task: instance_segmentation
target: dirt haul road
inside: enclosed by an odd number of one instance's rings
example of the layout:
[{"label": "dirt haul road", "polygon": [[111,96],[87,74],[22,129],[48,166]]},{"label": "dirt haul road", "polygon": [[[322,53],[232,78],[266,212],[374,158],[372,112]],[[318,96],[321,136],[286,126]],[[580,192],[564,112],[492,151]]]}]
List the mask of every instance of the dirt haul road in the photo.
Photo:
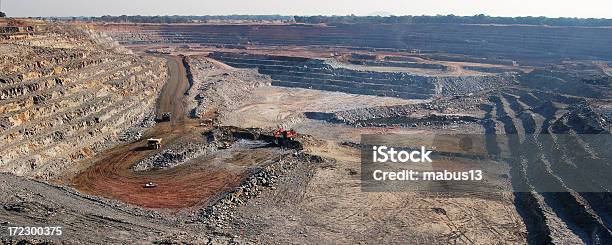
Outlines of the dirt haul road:
[{"label": "dirt haul road", "polygon": [[[129,168],[139,161],[160,152],[168,145],[174,142],[195,141],[202,141],[201,133],[205,128],[197,127],[199,121],[185,117],[185,110],[184,93],[188,87],[188,82],[185,69],[179,57],[168,57],[168,81],[162,89],[157,106],[157,116],[166,111],[172,113],[171,121],[158,123],[146,132],[141,140],[117,146],[99,154],[92,160],[94,164],[74,176],[69,177],[61,181],[85,193],[121,200],[127,203],[149,208],[163,208],[176,209],[204,204],[210,198],[235,186],[244,178],[246,173],[229,172],[222,169],[214,170],[207,169],[195,171],[188,166],[181,165],[171,169],[134,172]],[[148,137],[163,138],[162,148],[157,150],[148,150],[145,146]],[[143,188],[144,183],[152,182],[156,184],[157,188]]]}]

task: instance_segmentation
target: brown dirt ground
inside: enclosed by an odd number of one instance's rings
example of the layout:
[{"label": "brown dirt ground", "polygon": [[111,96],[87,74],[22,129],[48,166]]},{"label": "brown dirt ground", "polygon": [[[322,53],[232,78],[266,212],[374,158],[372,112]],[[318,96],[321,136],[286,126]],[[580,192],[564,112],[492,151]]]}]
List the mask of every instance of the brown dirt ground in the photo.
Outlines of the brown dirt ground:
[{"label": "brown dirt ground", "polygon": [[[172,112],[173,117],[170,122],[158,123],[144,134],[143,140],[117,146],[101,153],[96,157],[83,164],[86,168],[74,176],[68,176],[60,181],[85,193],[119,200],[147,208],[162,208],[177,209],[202,205],[218,194],[233,189],[246,177],[246,171],[231,171],[221,168],[202,168],[195,172],[191,165],[184,165],[170,169],[140,172],[134,172],[130,169],[132,165],[145,158],[163,150],[168,145],[180,142],[193,142],[202,141],[200,133],[207,128],[199,127],[200,121],[185,117],[185,104],[182,99],[188,86],[185,70],[179,57],[170,57],[168,61],[169,77],[168,83],[163,88],[158,102],[157,115],[166,112]],[[162,148],[157,150],[146,150],[146,139],[150,137],[163,138]],[[144,183],[152,182],[156,184],[157,188],[143,188]],[[243,162],[237,158],[237,165],[252,165],[256,162]],[[250,154],[267,154],[255,151]],[[257,155],[246,159],[258,159]]]}]

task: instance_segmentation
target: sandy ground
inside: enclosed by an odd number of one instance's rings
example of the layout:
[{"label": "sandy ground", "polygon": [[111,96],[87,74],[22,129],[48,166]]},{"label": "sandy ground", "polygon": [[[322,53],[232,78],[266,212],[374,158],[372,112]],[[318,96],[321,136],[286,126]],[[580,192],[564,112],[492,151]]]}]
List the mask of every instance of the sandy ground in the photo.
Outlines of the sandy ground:
[{"label": "sandy ground", "polygon": [[525,230],[520,217],[515,210],[511,193],[486,194],[474,193],[453,196],[431,193],[400,192],[390,193],[362,192],[360,185],[360,169],[358,150],[339,146],[334,141],[324,141],[319,144],[306,147],[309,153],[335,159],[337,164],[329,167],[306,167],[280,180],[278,190],[266,192],[261,197],[238,208],[235,213],[236,223],[247,224],[236,228],[242,234],[261,243],[316,243],[320,244],[339,243],[359,243],[446,244],[502,244],[525,243]]},{"label": "sandy ground", "polygon": [[331,92],[298,88],[291,88],[271,86],[266,86],[254,89],[247,100],[243,102],[243,106],[232,112],[221,121],[222,124],[231,125],[248,128],[248,127],[273,128],[280,124],[289,127],[304,120],[302,113],[307,112],[330,112],[360,108],[378,106],[385,106],[411,104],[421,103],[424,100],[408,100],[396,98],[349,94],[337,92]]},{"label": "sandy ground", "polygon": [[[271,87],[259,87],[252,91],[253,95],[233,112],[228,113],[222,122],[231,126],[273,128],[279,125],[294,127],[299,133],[312,136],[313,140],[306,144],[303,152],[324,157],[336,163],[331,167],[307,166],[280,180],[278,189],[264,192],[262,196],[239,207],[235,213],[235,224],[242,224],[233,228],[247,237],[261,243],[348,243],[363,242],[417,244],[500,244],[525,243],[526,230],[515,207],[512,193],[471,193],[454,195],[430,193],[400,192],[388,193],[363,192],[360,183],[360,157],[358,149],[339,145],[344,141],[359,142],[361,134],[391,133],[398,134],[429,135],[431,130],[407,128],[359,128],[303,118],[300,114],[304,112],[329,112],[371,106],[406,104],[417,102],[397,99],[290,88]],[[449,128],[435,133],[448,132],[464,132],[465,128]]]}]

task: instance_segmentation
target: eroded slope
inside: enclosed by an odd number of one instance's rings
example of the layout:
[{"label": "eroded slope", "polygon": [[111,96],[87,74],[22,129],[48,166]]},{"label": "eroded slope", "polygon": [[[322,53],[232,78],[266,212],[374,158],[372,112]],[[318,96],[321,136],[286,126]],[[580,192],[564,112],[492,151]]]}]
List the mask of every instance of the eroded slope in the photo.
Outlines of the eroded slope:
[{"label": "eroded slope", "polygon": [[2,36],[0,66],[0,139],[3,146],[0,150],[0,171],[13,173],[19,175],[48,178],[59,174],[77,160],[90,157],[121,137],[120,133],[140,122],[150,114],[159,90],[165,81],[165,60],[128,54],[113,46],[113,42],[94,34],[83,26],[76,26],[38,22],[22,21],[10,24],[24,26],[32,25],[33,32],[13,32]]}]

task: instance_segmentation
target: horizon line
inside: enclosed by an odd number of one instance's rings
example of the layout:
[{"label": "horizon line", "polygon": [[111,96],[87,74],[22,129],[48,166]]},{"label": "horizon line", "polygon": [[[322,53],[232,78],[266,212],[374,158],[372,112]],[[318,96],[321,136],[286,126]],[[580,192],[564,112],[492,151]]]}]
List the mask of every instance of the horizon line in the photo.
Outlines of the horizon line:
[{"label": "horizon line", "polygon": [[235,16],[268,16],[291,17],[345,17],[349,16],[360,17],[379,17],[383,18],[398,17],[443,17],[447,16],[462,17],[473,17],[482,15],[482,16],[494,18],[537,18],[560,19],[599,19],[612,20],[610,17],[586,17],[564,16],[560,16],[554,17],[542,15],[538,16],[527,15],[523,16],[495,16],[483,14],[467,15],[443,14],[429,15],[425,14],[419,15],[361,15],[354,14],[342,15],[327,15],[323,14],[311,15],[299,15],[295,14],[291,15],[281,14],[219,14],[197,15],[188,14],[184,15],[150,15],[132,14],[128,15],[125,14],[121,15],[96,15],[98,16],[90,15],[78,15],[34,16],[8,16],[4,18],[78,18],[98,18],[107,16],[114,17],[126,16],[129,17],[139,16],[144,17],[212,17]]}]

